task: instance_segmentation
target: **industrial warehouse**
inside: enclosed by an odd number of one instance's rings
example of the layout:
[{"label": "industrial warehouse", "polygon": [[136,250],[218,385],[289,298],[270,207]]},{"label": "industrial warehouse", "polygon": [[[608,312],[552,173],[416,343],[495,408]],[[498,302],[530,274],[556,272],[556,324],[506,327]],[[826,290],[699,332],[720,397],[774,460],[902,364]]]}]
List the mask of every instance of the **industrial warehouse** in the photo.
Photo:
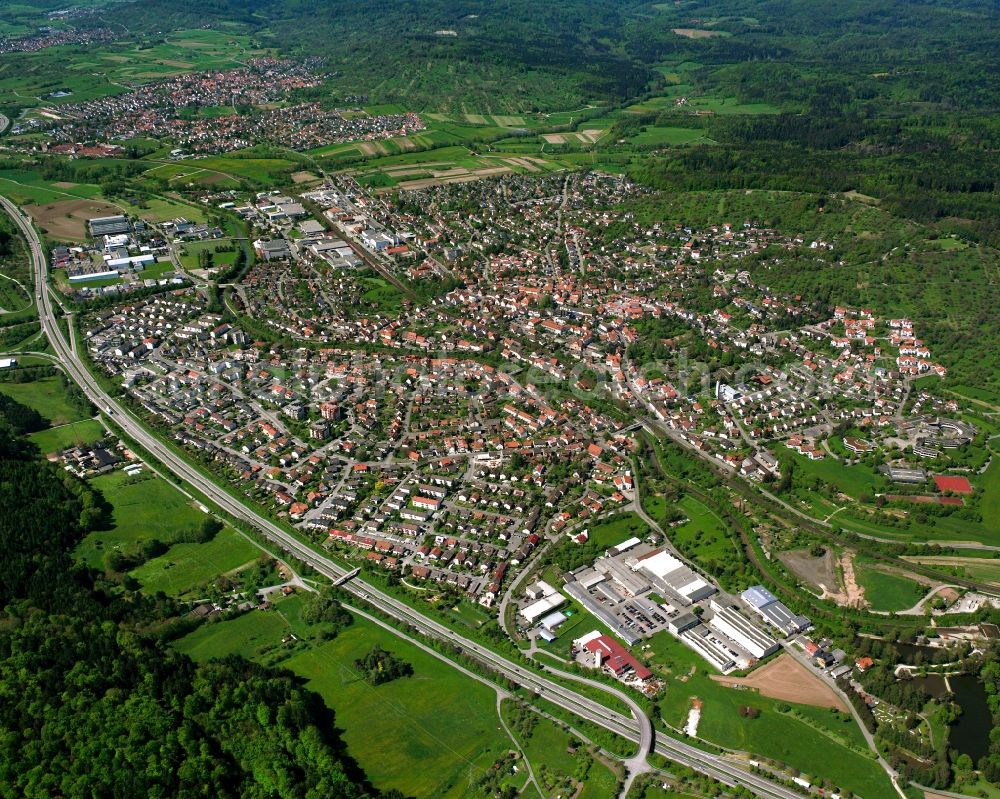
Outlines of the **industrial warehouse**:
[{"label": "industrial warehouse", "polygon": [[[722,672],[748,668],[778,650],[782,639],[810,626],[807,617],[796,615],[761,585],[747,589],[738,599],[721,592],[709,576],[700,573],[665,546],[631,538],[607,550],[592,563],[565,576],[564,591],[629,646],[666,630]],[[565,616],[557,611],[567,599],[546,582],[529,585],[519,616],[526,628],[534,627],[542,640],[553,641]],[[594,665],[607,670],[606,645],[600,658],[585,642],[575,641],[576,649],[595,654]],[[741,610],[739,601],[766,625],[766,629]]]}]

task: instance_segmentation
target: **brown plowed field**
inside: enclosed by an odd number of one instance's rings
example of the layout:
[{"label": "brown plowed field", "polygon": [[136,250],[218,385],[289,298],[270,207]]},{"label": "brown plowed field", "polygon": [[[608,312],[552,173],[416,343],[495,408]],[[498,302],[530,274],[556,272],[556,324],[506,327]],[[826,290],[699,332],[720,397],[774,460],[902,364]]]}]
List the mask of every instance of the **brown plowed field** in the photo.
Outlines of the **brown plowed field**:
[{"label": "brown plowed field", "polygon": [[832,707],[846,712],[848,708],[837,693],[790,654],[784,653],[762,667],[751,673],[749,677],[739,678],[713,675],[712,679],[730,686],[741,685],[757,690],[762,695],[785,701],[822,707]]}]

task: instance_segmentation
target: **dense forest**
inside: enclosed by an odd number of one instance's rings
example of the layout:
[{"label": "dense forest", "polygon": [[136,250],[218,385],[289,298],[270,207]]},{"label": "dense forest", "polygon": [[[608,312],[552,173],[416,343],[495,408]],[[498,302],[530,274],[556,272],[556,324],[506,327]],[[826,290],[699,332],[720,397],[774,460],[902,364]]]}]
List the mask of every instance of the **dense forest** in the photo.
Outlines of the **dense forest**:
[{"label": "dense forest", "polygon": [[0,477],[6,510],[0,516],[0,544],[5,554],[0,579],[0,796],[12,799],[92,796],[315,798],[359,799],[378,796],[343,750],[331,715],[318,696],[303,688],[295,677],[236,657],[198,665],[167,645],[171,631],[184,624],[170,599],[126,592],[111,580],[74,563],[69,551],[101,514],[99,502],[83,483],[40,459],[33,447],[17,437],[13,421],[21,428],[29,414],[8,402],[0,410]]}]

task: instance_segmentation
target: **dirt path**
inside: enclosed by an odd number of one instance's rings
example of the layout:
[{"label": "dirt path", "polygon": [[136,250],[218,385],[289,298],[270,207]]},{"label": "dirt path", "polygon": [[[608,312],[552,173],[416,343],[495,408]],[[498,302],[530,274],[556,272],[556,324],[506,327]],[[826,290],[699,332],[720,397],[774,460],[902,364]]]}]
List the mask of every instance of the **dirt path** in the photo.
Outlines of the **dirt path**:
[{"label": "dirt path", "polygon": [[854,569],[854,551],[846,550],[840,555],[839,562],[842,576],[843,590],[839,595],[827,592],[828,597],[833,599],[837,604],[861,609],[866,608],[869,604],[864,594],[864,589],[857,581]]}]

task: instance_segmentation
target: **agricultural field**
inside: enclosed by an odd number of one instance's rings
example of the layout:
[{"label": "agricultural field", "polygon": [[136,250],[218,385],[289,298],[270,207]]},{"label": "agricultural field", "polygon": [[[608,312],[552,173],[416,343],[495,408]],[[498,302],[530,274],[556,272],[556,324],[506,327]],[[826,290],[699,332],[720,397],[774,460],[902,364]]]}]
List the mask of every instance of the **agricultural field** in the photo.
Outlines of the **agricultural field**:
[{"label": "agricultural field", "polygon": [[736,98],[698,97],[688,98],[687,106],[699,112],[708,112],[721,115],[734,114],[756,115],[761,114],[778,114],[781,109],[775,105],[767,103],[741,103]]},{"label": "agricultural field", "polygon": [[153,558],[131,572],[146,593],[155,593],[161,591],[172,596],[183,596],[216,577],[234,572],[252,563],[262,553],[258,547],[229,528],[225,528],[207,543],[176,543],[164,555]]},{"label": "agricultural field", "polygon": [[743,686],[771,698],[824,708],[831,708],[848,712],[845,701],[817,675],[810,672],[809,668],[798,661],[791,654],[783,653],[752,672],[750,676],[745,678],[722,676],[713,677],[720,683],[731,687]]},{"label": "agricultural field", "polygon": [[353,168],[359,183],[377,189],[417,189],[439,184],[462,182],[508,173],[529,174],[541,174],[566,169],[566,161],[545,156],[541,151],[541,145],[535,144],[522,151],[508,150],[506,146],[476,155],[465,147],[442,147],[433,150],[372,158]]},{"label": "agricultural field", "polygon": [[162,197],[148,197],[140,200],[135,204],[123,201],[119,202],[120,208],[129,214],[154,223],[158,223],[175,219],[181,217],[193,222],[204,222],[206,218],[203,208],[193,204]]},{"label": "agricultural field", "polygon": [[88,236],[86,221],[92,217],[125,213],[153,222],[161,222],[183,216],[193,221],[204,222],[205,212],[200,206],[165,197],[143,197],[133,202],[122,199],[110,201],[104,196],[99,185],[94,183],[45,179],[40,173],[25,169],[2,169],[0,173],[0,193],[23,206],[25,211],[31,215],[42,233],[52,241],[83,242]]},{"label": "agricultural field", "polygon": [[130,477],[122,470],[92,478],[91,484],[113,508],[109,529],[92,531],[81,541],[76,551],[77,558],[94,567],[101,567],[106,553],[113,550],[124,550],[155,539],[169,545],[185,532],[196,530],[206,517],[193,502],[168,482],[144,469],[137,477]]},{"label": "agricultural field", "polygon": [[23,169],[0,169],[0,191],[20,204],[53,202],[69,198],[86,199],[100,198],[101,188],[96,184],[67,181],[49,181],[34,171]]},{"label": "agricultural field", "polygon": [[119,214],[123,207],[98,200],[70,199],[62,199],[42,204],[26,204],[23,209],[33,217],[40,231],[51,241],[74,243],[86,241],[89,235],[86,223],[89,218]]}]

